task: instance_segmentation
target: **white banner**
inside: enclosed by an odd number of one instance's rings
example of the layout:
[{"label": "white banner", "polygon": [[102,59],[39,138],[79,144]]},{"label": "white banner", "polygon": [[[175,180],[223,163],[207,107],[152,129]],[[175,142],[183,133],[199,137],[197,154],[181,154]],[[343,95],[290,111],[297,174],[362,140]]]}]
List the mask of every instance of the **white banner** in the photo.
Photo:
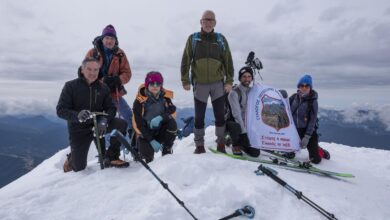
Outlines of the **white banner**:
[{"label": "white banner", "polygon": [[246,115],[246,123],[248,135],[251,145],[255,148],[288,152],[300,150],[299,143],[300,143],[300,139],[293,121],[288,99],[284,99],[278,90],[269,86],[257,84],[255,83],[248,96],[248,103]]}]

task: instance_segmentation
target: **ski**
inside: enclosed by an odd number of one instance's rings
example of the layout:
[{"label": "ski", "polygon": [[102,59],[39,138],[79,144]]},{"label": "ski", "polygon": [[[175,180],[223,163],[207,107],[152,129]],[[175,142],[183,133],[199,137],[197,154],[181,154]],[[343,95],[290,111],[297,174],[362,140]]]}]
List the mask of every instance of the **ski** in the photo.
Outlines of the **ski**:
[{"label": "ski", "polygon": [[225,153],[221,153],[214,149],[209,147],[208,149],[212,152],[216,154],[224,155],[231,158],[236,159],[254,162],[272,165],[278,166],[282,168],[294,171],[315,174],[319,175],[333,178],[337,177],[350,178],[354,178],[355,176],[351,174],[347,173],[342,173],[324,170],[311,166],[303,166],[296,163],[291,162],[287,161],[282,161],[277,158],[274,158],[270,157],[270,160],[258,158],[251,157],[246,155],[241,156],[235,155],[229,153],[223,154]]},{"label": "ski", "polygon": [[314,171],[316,171],[330,174],[331,175],[339,176],[340,177],[353,178],[355,177],[353,174],[345,173],[334,172],[325,170],[323,170],[314,166],[309,162],[311,161],[300,161],[294,158],[287,158],[280,154],[276,152],[270,151],[266,150],[268,151],[263,151],[261,152],[265,152],[271,155],[269,158],[274,161],[278,161],[276,162],[281,163],[293,164],[300,167]]}]

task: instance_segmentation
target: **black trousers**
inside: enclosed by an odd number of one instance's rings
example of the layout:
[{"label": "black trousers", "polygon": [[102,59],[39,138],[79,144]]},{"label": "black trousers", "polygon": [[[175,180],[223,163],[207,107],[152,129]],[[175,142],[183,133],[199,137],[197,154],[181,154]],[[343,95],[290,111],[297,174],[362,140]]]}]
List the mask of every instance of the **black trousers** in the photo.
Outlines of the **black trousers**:
[{"label": "black trousers", "polygon": [[[316,131],[316,129],[311,136],[311,137],[307,146],[307,149],[309,153],[309,158],[313,163],[317,164],[321,162],[321,158],[318,151],[318,135]],[[301,139],[305,136],[306,129],[304,128],[298,128],[297,130],[299,135]]]},{"label": "black trousers", "polygon": [[[218,98],[212,102],[213,111],[215,119],[215,125],[216,127],[220,127],[224,126],[225,122],[224,116],[225,110],[224,111],[225,103],[225,96],[220,96],[222,97]],[[194,125],[196,129],[201,129],[205,127],[205,121],[204,123],[206,109],[207,107],[207,103],[205,103],[195,98],[194,97],[195,111],[195,120]]]},{"label": "black trousers", "polygon": [[[171,118],[167,122],[163,123],[162,124],[159,130],[154,130],[154,134],[153,136],[156,141],[163,145],[163,148],[170,149],[172,148],[175,138],[176,140],[177,132],[177,124],[175,120],[176,119]],[[147,163],[151,162],[154,158],[154,150],[150,144],[147,140],[141,137],[138,138],[139,150],[142,158],[144,158]]]},{"label": "black trousers", "polygon": [[[94,141],[97,147],[96,137],[93,136],[92,126],[79,132],[75,133],[70,133],[70,141],[71,151],[70,162],[72,169],[76,172],[85,169],[87,162],[87,157],[91,142]],[[120,149],[121,143],[114,137],[110,139],[110,146],[106,152],[106,150],[104,138],[100,140],[102,151],[103,157],[110,160],[114,160],[119,159],[120,153]],[[108,125],[107,132],[111,132],[115,128],[123,134],[126,135],[127,123],[124,119],[114,118]]]},{"label": "black trousers", "polygon": [[232,140],[232,145],[236,147],[237,146],[238,146],[247,154],[253,157],[258,157],[260,154],[260,149],[252,148],[249,139],[246,133],[245,134],[241,134],[241,128],[240,124],[233,121],[227,121],[226,124],[226,130],[229,134]]}]

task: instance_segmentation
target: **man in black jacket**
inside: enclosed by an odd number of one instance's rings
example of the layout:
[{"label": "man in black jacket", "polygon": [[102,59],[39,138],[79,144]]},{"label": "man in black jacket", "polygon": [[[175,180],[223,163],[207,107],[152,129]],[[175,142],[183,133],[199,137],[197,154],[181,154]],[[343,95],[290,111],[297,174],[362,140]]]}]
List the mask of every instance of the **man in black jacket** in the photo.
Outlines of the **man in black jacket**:
[{"label": "man in black jacket", "polygon": [[[92,112],[105,112],[108,116],[99,116],[97,119],[97,124],[99,136],[103,136],[106,131],[116,129],[125,134],[127,126],[127,124],[123,119],[114,118],[116,113],[116,109],[112,101],[109,88],[98,80],[99,64],[97,60],[93,58],[86,58],[79,69],[78,78],[67,82],[63,89],[56,108],[58,117],[67,120],[71,152],[68,156],[64,164],[64,172],[68,172],[72,170],[76,172],[85,169],[87,162],[87,157],[90,145],[94,139],[93,130]],[[105,167],[128,167],[129,163],[119,159],[120,153],[120,144],[114,137],[110,141],[110,147],[106,151],[104,139],[99,139],[101,143]]]}]

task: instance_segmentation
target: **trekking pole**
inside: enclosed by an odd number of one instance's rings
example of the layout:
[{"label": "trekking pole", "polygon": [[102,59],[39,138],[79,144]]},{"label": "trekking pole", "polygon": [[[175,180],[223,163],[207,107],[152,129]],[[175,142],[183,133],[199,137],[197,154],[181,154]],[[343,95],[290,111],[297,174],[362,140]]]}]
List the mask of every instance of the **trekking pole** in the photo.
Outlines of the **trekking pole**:
[{"label": "trekking pole", "polygon": [[[117,108],[118,116],[119,118],[123,118],[121,116],[120,107],[119,96],[119,92],[118,87],[114,88],[116,89],[116,99],[117,103],[116,108]],[[123,148],[123,160],[127,159],[125,157],[125,151]]]},{"label": "trekking pole", "polygon": [[163,187],[165,189],[169,192],[184,209],[192,216],[194,220],[198,220],[197,219],[190,211],[185,205],[183,201],[182,201],[169,189],[168,184],[162,181],[153,171],[148,165],[145,161],[143,161],[141,157],[138,154],[131,146],[126,140],[126,139],[121,132],[120,132],[115,129],[111,132],[111,134],[110,135],[117,138],[118,140],[119,141],[130,150],[130,151],[143,166],[158,180]]},{"label": "trekking pole", "polygon": [[116,96],[117,106],[116,106],[118,114],[118,117],[121,118],[120,108],[119,95],[119,91],[117,87],[116,88]]},{"label": "trekking pole", "polygon": [[103,169],[104,169],[103,158],[101,145],[100,140],[99,133],[97,125],[97,121],[96,117],[100,115],[105,115],[103,116],[109,115],[103,112],[92,112],[93,121],[94,125],[94,131],[96,139],[96,143],[98,152],[98,159],[100,164],[100,168]]},{"label": "trekking pole", "polygon": [[268,168],[262,165],[261,164],[258,168],[258,170],[260,170],[265,174],[278,183],[284,187],[295,195],[296,195],[298,199],[301,199],[316,210],[326,217],[327,219],[332,220],[337,220],[337,219],[334,214],[328,212],[318,205],[306,197],[304,196],[302,192],[298,191],[289,185],[284,181],[277,176],[272,173]]},{"label": "trekking pole", "polygon": [[250,219],[253,219],[255,215],[255,209],[251,206],[247,205],[242,208],[238,209],[232,214],[227,216],[220,219],[218,220],[227,220],[236,217],[240,216],[244,216]]}]

